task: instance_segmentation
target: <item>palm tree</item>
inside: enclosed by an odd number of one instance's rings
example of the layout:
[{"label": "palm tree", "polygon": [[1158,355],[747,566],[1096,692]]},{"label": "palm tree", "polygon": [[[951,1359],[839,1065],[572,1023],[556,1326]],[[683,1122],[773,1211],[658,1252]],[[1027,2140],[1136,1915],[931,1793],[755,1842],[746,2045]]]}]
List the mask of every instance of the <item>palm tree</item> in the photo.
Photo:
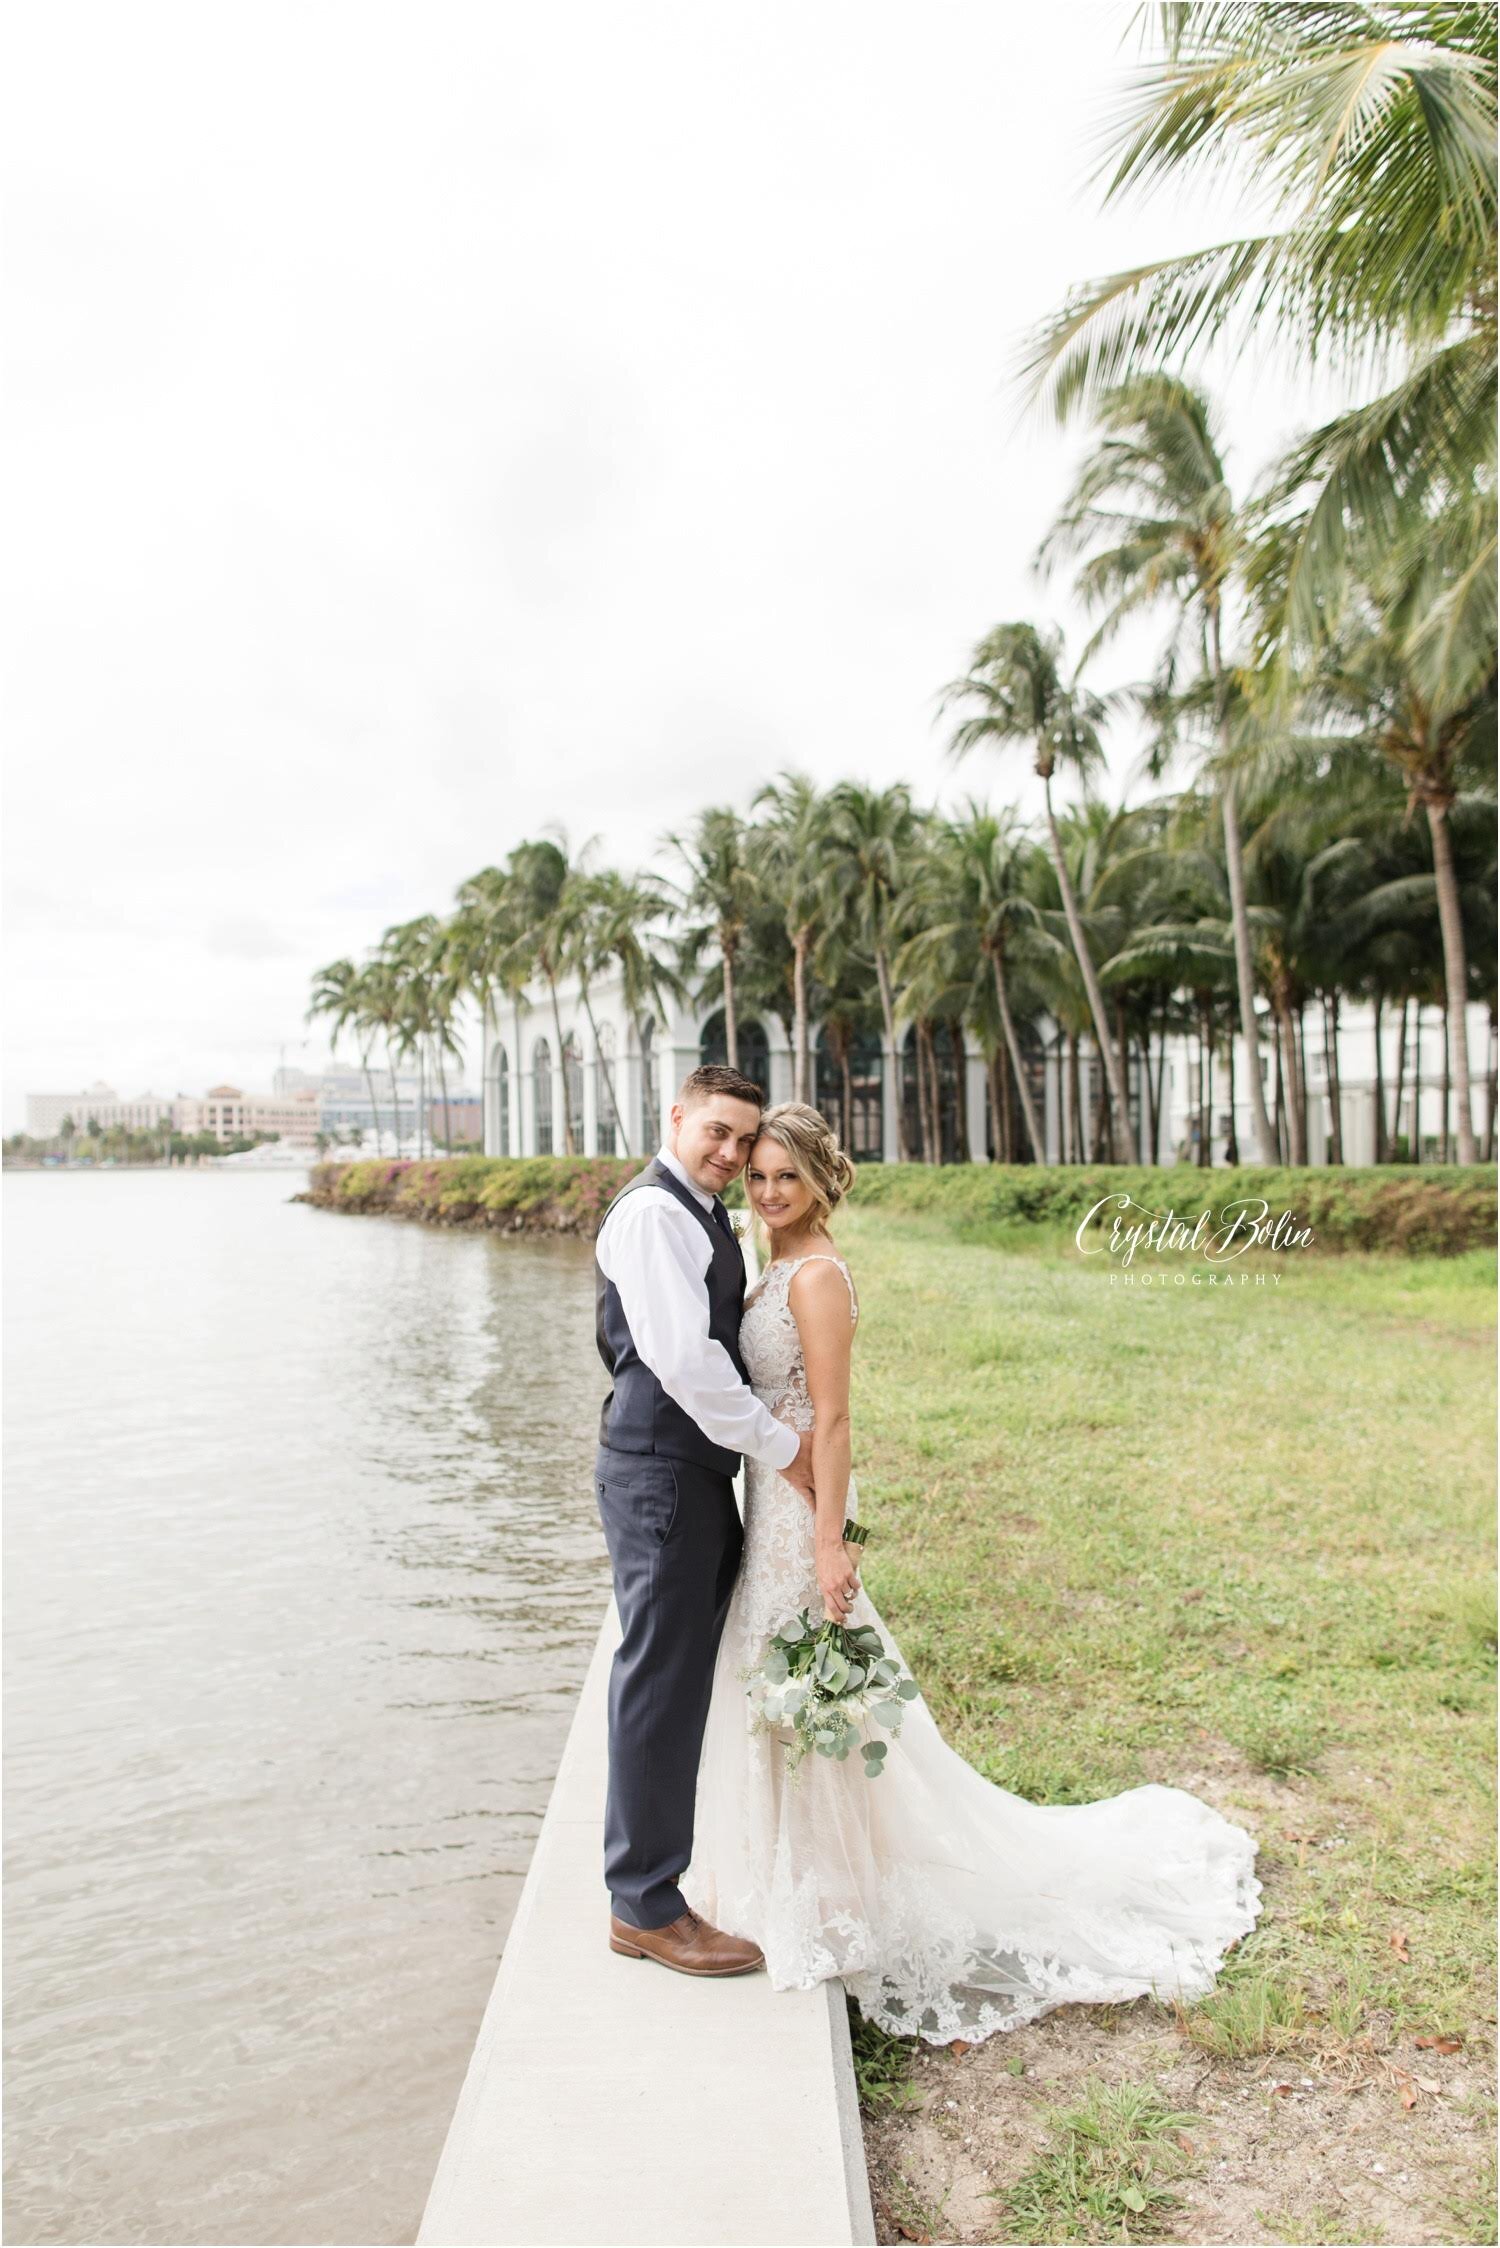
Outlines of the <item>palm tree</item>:
[{"label": "palm tree", "polygon": [[1328,363],[1357,375],[1400,358],[1395,384],[1305,438],[1285,463],[1274,498],[1303,497],[1279,625],[1296,645],[1316,636],[1320,610],[1358,549],[1378,551],[1419,513],[1430,517],[1446,498],[1482,495],[1470,516],[1478,552],[1493,541],[1496,377],[1495,8],[1427,0],[1384,6],[1241,0],[1241,4],[1160,7],[1161,60],[1145,68],[1111,135],[1105,202],[1158,179],[1175,185],[1241,158],[1280,200],[1280,225],[1083,284],[1025,341],[1016,372],[1030,397],[1049,396],[1060,419],[1116,383],[1222,339],[1239,349],[1269,337],[1300,366]]},{"label": "palm tree", "polygon": [[[659,1132],[660,1100],[654,1076],[654,1024],[665,1020],[669,998],[682,1002],[685,988],[665,954],[660,935],[671,913],[671,900],[664,883],[650,873],[630,877],[608,870],[591,879],[591,913],[598,963],[613,962],[620,973],[622,1002],[634,1026],[642,1074],[643,1130],[653,1117]],[[629,1155],[629,1142],[621,1122],[622,1146]]]},{"label": "palm tree", "polygon": [[547,983],[559,1056],[562,1063],[565,1153],[570,1157],[578,1153],[557,986],[559,976],[566,972],[581,895],[582,864],[588,845],[576,863],[570,858],[566,837],[556,830],[542,839],[522,843],[509,854],[506,873],[513,887],[521,946],[527,958],[528,976],[538,975]]},{"label": "palm tree", "polygon": [[303,1019],[309,1023],[321,1015],[330,1019],[330,1051],[337,1052],[338,1037],[347,1026],[354,1025],[359,1033],[360,1063],[372,1109],[378,1147],[380,1128],[379,1112],[369,1060],[374,1026],[364,1015],[361,988],[361,971],[349,958],[342,958],[314,971],[312,999]]},{"label": "palm tree", "polygon": [[960,724],[952,739],[952,753],[961,756],[976,747],[1028,740],[1033,746],[1035,771],[1043,783],[1048,837],[1071,941],[1086,991],[1099,1050],[1114,1107],[1119,1145],[1128,1164],[1138,1160],[1127,1101],[1125,1071],[1110,1034],[1099,977],[1090,953],[1063,850],[1050,786],[1058,765],[1074,771],[1085,783],[1105,764],[1099,729],[1107,713],[1107,702],[1062,676],[1062,635],[1021,621],[998,625],[975,647],[967,674],[944,691],[941,706],[977,701],[980,710]]},{"label": "palm tree", "polygon": [[827,799],[827,845],[830,861],[830,883],[835,904],[846,914],[876,970],[886,1053],[890,1058],[900,1161],[912,1161],[906,1122],[903,1060],[897,1040],[891,957],[902,936],[902,909],[922,825],[904,782],[880,790],[852,781],[836,785]]},{"label": "palm tree", "polygon": [[619,1102],[615,1077],[592,1008],[591,984],[593,976],[607,966],[615,952],[613,937],[620,906],[619,894],[620,876],[613,874],[578,876],[575,911],[566,935],[563,958],[576,979],[622,1151],[630,1156],[629,1131]]},{"label": "palm tree", "polygon": [[[1034,1162],[1045,1162],[1045,1145],[1020,1044],[1011,994],[1012,972],[1016,958],[1035,961],[1043,949],[1052,950],[1056,941],[1046,935],[1039,909],[1024,887],[1033,848],[1014,812],[994,813],[972,799],[938,829],[916,902],[928,925],[906,950],[913,961],[932,948],[946,948],[953,955],[970,936],[977,949],[979,966],[992,991],[995,1012]],[[982,1039],[990,1025],[978,994],[971,999],[969,1014]],[[1001,1117],[996,1109],[996,1149],[1001,1145]],[[949,974],[956,981],[960,972],[955,959]]]},{"label": "palm tree", "polygon": [[443,1055],[462,1056],[453,1032],[453,1014],[463,982],[461,960],[453,953],[448,925],[431,913],[388,929],[382,941],[381,955],[394,972],[402,1000],[397,1030],[398,1050],[404,1055],[416,1055],[419,1071],[419,1154],[426,1129],[425,1082],[429,1063],[436,1069],[443,1112],[445,1146],[451,1139],[451,1119]]},{"label": "palm tree", "polygon": [[807,977],[811,954],[832,907],[828,849],[830,817],[827,804],[814,783],[805,776],[785,771],[778,782],[765,784],[753,800],[752,809],[764,815],[755,833],[754,856],[782,909],[793,958],[793,1098],[804,1103],[810,1099]]},{"label": "palm tree", "polygon": [[515,1004],[517,1071],[520,1065],[520,1008],[528,973],[517,924],[515,891],[504,869],[491,865],[461,882],[455,894],[455,911],[450,923],[450,949],[463,986],[478,1004],[484,1053],[482,1067],[487,1073],[489,1025],[493,1022],[498,1030],[501,993],[509,995]]},{"label": "palm tree", "polygon": [[[1229,488],[1217,429],[1205,396],[1177,377],[1153,371],[1134,376],[1104,393],[1096,420],[1106,435],[1080,468],[1074,486],[1038,557],[1045,564],[1062,555],[1092,551],[1079,574],[1077,591],[1089,605],[1108,604],[1106,615],[1082,654],[1081,665],[1133,614],[1169,599],[1178,610],[1179,626],[1195,628],[1197,660],[1212,684],[1214,740],[1221,754],[1227,749],[1231,707],[1223,644],[1223,604],[1247,548],[1247,532]],[[1249,1059],[1250,1099],[1259,1161],[1275,1161],[1274,1140],[1263,1094],[1235,772],[1222,763],[1216,772],[1229,884],[1241,1032]]]},{"label": "palm tree", "polygon": [[[1412,589],[1389,576],[1381,587],[1358,591],[1325,643],[1322,661],[1308,685],[1305,704],[1313,726],[1299,744],[1310,758],[1353,748],[1394,767],[1405,785],[1408,813],[1420,805],[1428,824],[1442,946],[1460,1163],[1477,1161],[1466,1021],[1470,981],[1459,878],[1453,850],[1452,819],[1463,793],[1475,791],[1480,762],[1492,762],[1495,719],[1495,669],[1482,644],[1454,650],[1445,670],[1424,669],[1413,657],[1408,620]],[[1493,818],[1493,800],[1486,791],[1483,800]]]},{"label": "palm tree", "polygon": [[714,941],[719,952],[728,1065],[739,1068],[736,975],[749,924],[759,901],[759,885],[746,821],[732,809],[723,806],[704,809],[687,835],[672,834],[666,839],[687,867],[687,882],[679,888],[679,910],[689,923],[679,941],[679,968],[684,974],[695,969],[707,944]]},{"label": "palm tree", "polygon": [[392,1095],[394,1144],[400,1150],[400,1097],[396,1071],[396,1055],[406,1003],[403,976],[397,964],[379,950],[360,970],[358,987],[359,1025],[373,1039],[377,1034],[383,1039]]}]

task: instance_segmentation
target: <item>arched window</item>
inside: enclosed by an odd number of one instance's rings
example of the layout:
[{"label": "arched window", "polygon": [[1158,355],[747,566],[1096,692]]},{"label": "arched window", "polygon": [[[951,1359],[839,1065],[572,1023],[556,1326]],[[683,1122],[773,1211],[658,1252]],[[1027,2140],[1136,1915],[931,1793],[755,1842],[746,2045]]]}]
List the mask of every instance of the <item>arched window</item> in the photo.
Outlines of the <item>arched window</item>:
[{"label": "arched window", "polygon": [[[737,1027],[738,1070],[760,1085],[768,1100],[770,1096],[768,1039],[763,1025],[754,1017],[740,1018]],[[728,1058],[724,1012],[720,1009],[706,1021],[700,1034],[699,1065],[725,1064]]]},{"label": "arched window", "polygon": [[643,1154],[654,1154],[661,1141],[661,1114],[656,1047],[656,1025],[649,1016],[641,1021],[639,1034],[641,1082],[641,1145]]},{"label": "arched window", "polygon": [[595,1073],[596,1152],[601,1155],[616,1155],[619,1151],[615,1104],[620,1096],[619,1075],[615,1057],[615,1037],[613,1026],[607,1022],[599,1026]]},{"label": "arched window", "polygon": [[882,1042],[878,1030],[852,1032],[846,1023],[825,1024],[816,1049],[816,1104],[848,1154],[857,1162],[878,1162],[883,1159],[884,1125]]},{"label": "arched window", "polygon": [[565,1113],[571,1125],[571,1136],[574,1153],[583,1153],[584,1095],[584,1069],[581,1049],[576,1034],[570,1031],[563,1043],[563,1062]]},{"label": "arched window", "polygon": [[916,1023],[909,1028],[904,1044],[904,1116],[911,1160],[944,1163],[957,1162],[960,1148],[960,1103],[964,1096],[949,1023],[936,1020],[929,1025],[929,1036],[921,1038]]},{"label": "arched window", "polygon": [[553,1079],[550,1046],[546,1038],[538,1038],[533,1047],[533,1068],[536,1153],[540,1155],[552,1154],[554,1145],[553,1118]]}]

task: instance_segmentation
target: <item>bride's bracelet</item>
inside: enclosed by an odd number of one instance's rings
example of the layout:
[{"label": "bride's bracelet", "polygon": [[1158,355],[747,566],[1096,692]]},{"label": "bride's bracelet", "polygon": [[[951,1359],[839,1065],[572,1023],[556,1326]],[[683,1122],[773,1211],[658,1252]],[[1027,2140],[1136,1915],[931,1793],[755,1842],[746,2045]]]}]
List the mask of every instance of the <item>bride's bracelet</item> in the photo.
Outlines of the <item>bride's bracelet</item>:
[{"label": "bride's bracelet", "polygon": [[868,1541],[869,1527],[851,1517],[846,1519],[842,1534],[845,1542],[852,1542],[862,1546]]}]

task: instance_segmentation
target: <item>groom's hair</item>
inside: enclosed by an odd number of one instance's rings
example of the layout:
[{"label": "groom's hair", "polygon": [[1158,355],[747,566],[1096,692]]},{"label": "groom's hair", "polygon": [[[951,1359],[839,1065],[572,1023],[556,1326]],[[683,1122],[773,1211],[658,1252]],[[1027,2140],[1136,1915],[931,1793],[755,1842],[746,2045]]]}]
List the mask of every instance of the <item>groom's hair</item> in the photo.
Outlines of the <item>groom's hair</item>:
[{"label": "groom's hair", "polygon": [[762,1086],[736,1070],[725,1065],[712,1064],[695,1068],[682,1082],[677,1097],[684,1109],[690,1109],[717,1095],[728,1096],[762,1108],[766,1104]]}]

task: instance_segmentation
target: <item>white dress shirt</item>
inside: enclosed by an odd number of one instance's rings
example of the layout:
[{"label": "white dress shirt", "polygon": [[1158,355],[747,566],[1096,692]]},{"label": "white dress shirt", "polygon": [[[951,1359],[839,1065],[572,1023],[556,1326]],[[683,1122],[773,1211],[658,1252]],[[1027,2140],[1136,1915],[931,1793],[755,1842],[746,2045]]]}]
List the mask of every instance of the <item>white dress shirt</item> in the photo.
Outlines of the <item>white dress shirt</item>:
[{"label": "white dress shirt", "polygon": [[[706,1279],[713,1253],[712,1239],[667,1189],[649,1185],[634,1189],[607,1213],[595,1246],[600,1268],[617,1289],[637,1354],[673,1400],[712,1442],[781,1470],[789,1465],[798,1451],[798,1434],[771,1414],[742,1379],[725,1349],[710,1333]],[[697,1186],[674,1153],[663,1145],[656,1157],[711,1214],[715,1197]]]}]

